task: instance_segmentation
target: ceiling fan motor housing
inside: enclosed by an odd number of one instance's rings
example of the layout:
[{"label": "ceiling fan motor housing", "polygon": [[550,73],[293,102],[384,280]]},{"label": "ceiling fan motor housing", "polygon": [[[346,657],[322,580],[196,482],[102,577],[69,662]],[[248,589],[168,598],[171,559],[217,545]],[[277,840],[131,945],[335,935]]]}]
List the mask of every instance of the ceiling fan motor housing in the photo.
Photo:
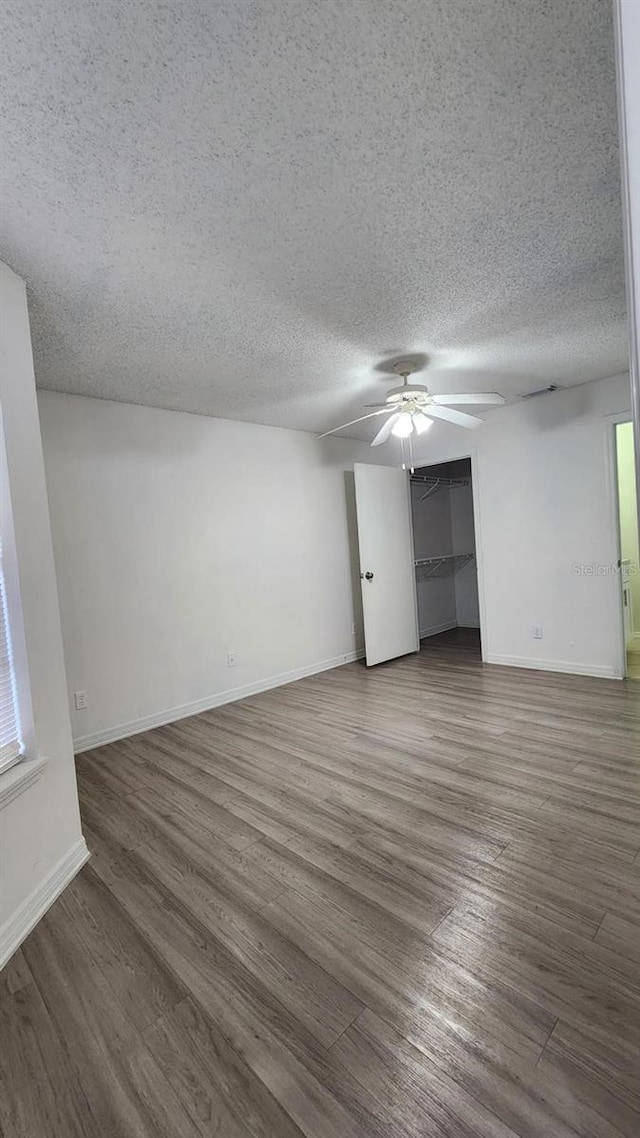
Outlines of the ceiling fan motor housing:
[{"label": "ceiling fan motor housing", "polygon": [[385,398],[387,403],[398,403],[406,401],[412,401],[417,397],[419,401],[425,401],[428,394],[428,389],[425,385],[419,384],[408,384],[406,383],[401,386],[395,387],[389,390]]}]

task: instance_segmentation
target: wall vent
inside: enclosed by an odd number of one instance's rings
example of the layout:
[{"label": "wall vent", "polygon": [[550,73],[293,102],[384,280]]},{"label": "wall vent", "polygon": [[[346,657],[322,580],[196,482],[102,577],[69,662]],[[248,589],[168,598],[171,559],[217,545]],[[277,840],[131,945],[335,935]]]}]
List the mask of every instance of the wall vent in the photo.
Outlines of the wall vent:
[{"label": "wall vent", "polygon": [[545,395],[556,391],[560,388],[558,384],[552,384],[545,387],[532,390],[521,395],[521,399],[530,399]]}]

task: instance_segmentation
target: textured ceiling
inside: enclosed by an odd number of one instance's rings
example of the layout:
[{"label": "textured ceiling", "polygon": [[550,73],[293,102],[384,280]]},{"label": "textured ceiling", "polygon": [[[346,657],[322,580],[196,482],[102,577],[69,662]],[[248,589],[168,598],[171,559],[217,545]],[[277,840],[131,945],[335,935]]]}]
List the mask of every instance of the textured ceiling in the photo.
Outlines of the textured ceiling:
[{"label": "textured ceiling", "polygon": [[183,0],[170,5],[152,0],[20,0],[4,10],[0,47],[1,255],[29,284],[37,380],[45,388],[318,431],[359,413],[362,402],[382,394],[389,381],[375,366],[381,359],[405,351],[428,355],[427,382],[434,392],[497,389],[509,397],[549,382],[571,385],[625,370],[626,354],[611,0]]}]

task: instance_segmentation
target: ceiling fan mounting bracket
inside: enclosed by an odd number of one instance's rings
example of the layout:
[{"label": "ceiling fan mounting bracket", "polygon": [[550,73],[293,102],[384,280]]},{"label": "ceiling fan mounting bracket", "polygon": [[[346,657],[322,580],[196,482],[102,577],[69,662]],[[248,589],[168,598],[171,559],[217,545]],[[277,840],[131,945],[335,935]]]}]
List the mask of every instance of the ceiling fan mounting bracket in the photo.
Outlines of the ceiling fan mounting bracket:
[{"label": "ceiling fan mounting bracket", "polygon": [[392,370],[406,381],[407,377],[419,370],[419,366],[415,361],[409,360],[401,360],[394,363],[392,367]]}]

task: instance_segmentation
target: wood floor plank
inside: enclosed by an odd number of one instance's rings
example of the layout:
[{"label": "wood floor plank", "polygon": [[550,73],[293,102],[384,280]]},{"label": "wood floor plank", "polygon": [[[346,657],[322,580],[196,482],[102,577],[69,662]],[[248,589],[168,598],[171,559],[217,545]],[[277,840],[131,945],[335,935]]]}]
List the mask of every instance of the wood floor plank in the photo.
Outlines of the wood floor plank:
[{"label": "wood floor plank", "polygon": [[[67,1087],[72,1082],[78,1086],[87,1105],[82,1114],[82,1134],[130,1134],[138,1138],[148,1138],[157,1134],[167,1138],[178,1133],[188,1138],[198,1133],[172,1092],[168,1091],[158,1066],[127,1014],[127,1009],[114,998],[113,991],[67,920],[62,906],[57,906],[25,948],[25,954],[51,1018],[56,1026],[62,1055],[66,1057],[71,1076],[60,1061],[60,1076]],[[45,1128],[31,1130],[32,1134],[56,1133],[49,1122]]]},{"label": "wood floor plank", "polygon": [[[566,898],[568,908],[572,896],[582,906],[594,913],[608,909],[612,915],[640,923],[640,876],[636,867],[631,864],[624,865],[612,859],[604,860],[585,856],[580,862],[549,855],[545,850],[534,849],[532,844],[511,843],[499,857],[499,865],[512,868],[516,874],[521,874],[528,880],[533,877],[549,882],[551,891],[557,893],[558,898]],[[585,859],[589,865],[589,872],[585,873]]]},{"label": "wood floor plank", "polygon": [[60,906],[60,913],[74,931],[78,947],[104,978],[118,1004],[126,1009],[126,1015],[140,1032],[184,999],[186,991],[163,966],[162,961],[128,919],[109,888],[93,873],[87,873],[66,891]]},{"label": "wood floor plank", "polygon": [[536,1063],[555,1020],[543,1007],[492,977],[480,979],[474,971],[440,954],[433,945],[412,937],[409,929],[372,911],[367,922],[361,907],[356,913],[319,895],[310,906],[308,898],[291,891],[270,904],[263,912],[273,923],[365,1003],[404,1032],[420,1032],[422,1026],[434,1020],[451,1025],[452,1032],[499,1061]]},{"label": "wood floor plank", "polygon": [[616,913],[606,913],[595,937],[596,942],[617,953],[632,960],[638,967],[638,971],[640,974],[640,919],[637,915],[633,921],[620,916]]},{"label": "wood floor plank", "polygon": [[578,1138],[585,1136],[597,1136],[601,1138],[617,1138],[620,1134],[628,1138],[636,1138],[639,1132],[640,1115],[626,1104],[617,1094],[612,1092],[564,1055],[560,1056],[545,1051],[535,1070],[533,1078],[537,1092],[545,1101],[553,1103],[556,1111],[560,1112]]},{"label": "wood floor plank", "polygon": [[[637,1123],[640,1119],[640,1066],[636,1047],[616,1038],[615,1045],[607,1032],[599,1029],[597,1023],[579,1027],[558,1021],[546,1045],[543,1060],[547,1063],[553,1062],[565,1068],[570,1066],[583,1072],[594,1094],[606,1091],[608,1101],[615,1100],[616,1106],[624,1102],[631,1110],[629,1117]],[[640,1133],[640,1127],[635,1133]]]},{"label": "wood floor plank", "polygon": [[529,862],[512,865],[501,856],[489,864],[456,862],[448,863],[445,856],[435,858],[431,852],[374,834],[359,841],[350,852],[353,857],[359,854],[377,866],[386,864],[390,858],[400,867],[406,863],[409,875],[412,870],[431,883],[443,902],[464,888],[466,905],[475,901],[480,904],[498,903],[517,910],[525,909],[556,923],[561,927],[583,933],[591,938],[596,933],[604,914],[604,905],[599,897],[585,897],[569,884]]},{"label": "wood floor plank", "polygon": [[437,1060],[429,1055],[430,1043],[424,1040],[424,1049],[413,1045],[381,1019],[367,1009],[332,1049],[367,1085],[372,1093],[383,1099],[390,1095],[398,1110],[415,1116],[416,1133],[491,1136],[518,1134],[524,1138],[614,1138],[619,1132],[594,1110],[548,1078],[540,1078],[537,1067],[514,1078],[512,1073],[499,1066],[490,1066],[471,1052],[461,1055],[445,1045]]},{"label": "wood floor plank", "polygon": [[420,653],[371,670],[357,662],[78,756],[80,811],[92,858],[11,961],[0,983],[0,1124],[4,1138],[209,1138],[540,1138],[639,1138],[640,1124],[640,685],[482,665],[474,632],[461,630],[426,640]]},{"label": "wood floor plank", "polygon": [[308,1138],[322,1138],[338,1132],[349,1138],[363,1138],[367,1135],[387,1135],[390,1120],[380,1119],[344,1083],[343,1075],[311,1033],[230,951],[210,936],[202,923],[174,896],[167,894],[136,860],[136,854],[126,854],[134,872],[116,882],[113,888],[146,936],[157,945],[170,969],[184,982],[203,1013],[217,1024],[225,1037]]},{"label": "wood floor plank", "polygon": [[125,740],[119,745],[122,755],[135,777],[135,784],[129,789],[143,793],[146,787],[158,785],[159,777],[164,776],[170,780],[191,790],[220,805],[233,795],[233,789],[213,775],[210,765],[204,767],[196,764],[191,753],[189,761],[184,759],[185,743],[184,739],[173,745],[160,735],[161,729]]},{"label": "wood floor plank", "polygon": [[[216,839],[224,841],[233,849],[242,850],[260,839],[261,833],[230,811],[229,801],[221,805],[176,781],[165,778],[159,771],[154,782],[149,782],[141,791],[127,795],[126,804],[140,818],[149,819],[148,837],[152,837],[157,827],[153,824],[156,817],[159,823],[182,813]],[[141,807],[136,810],[138,801]]]},{"label": "wood floor plank", "polygon": [[525,930],[505,914],[498,914],[495,905],[483,911],[458,907],[434,931],[434,939],[462,962],[473,962],[480,975],[502,977],[506,983],[530,998],[539,1001],[557,1017],[585,1026],[595,1022],[604,1030],[613,1030],[619,1039],[640,1048],[640,987],[632,987],[622,975],[610,967],[603,969],[597,956],[587,951],[594,941],[582,940],[582,951],[568,949],[565,941],[549,941],[548,926],[542,924],[538,931]]},{"label": "wood floor plank", "polygon": [[30,984],[22,987],[8,999],[5,995],[0,1001],[0,1131],[7,1138],[31,1138],[35,1135],[67,1135],[71,1138],[83,1138],[87,1119],[92,1119],[92,1109],[67,1058],[66,1052],[36,985]]},{"label": "wood floor plank", "polygon": [[231,1045],[214,1022],[203,1014],[198,1004],[187,998],[145,1032],[145,1041],[158,1062],[166,1078],[204,1138],[218,1133],[226,1138],[245,1138],[249,1135],[259,1138],[300,1138],[302,1132]]},{"label": "wood floor plank", "polygon": [[1,985],[5,987],[9,995],[13,995],[28,984],[33,982],[33,978],[25,958],[23,952],[20,948],[10,960],[3,970],[0,979]]},{"label": "wood floor plank", "polygon": [[168,890],[180,895],[183,906],[188,907],[217,942],[224,945],[286,1007],[327,1047],[353,1021],[363,1006],[337,981],[279,934],[259,912],[253,911],[219,882],[215,884],[201,873],[185,858],[158,843],[136,850],[135,858]]},{"label": "wood floor plank", "polygon": [[364,1086],[372,1097],[401,1117],[411,1132],[442,1136],[454,1133],[461,1138],[514,1138],[515,1132],[440,1070],[400,1035],[392,1030],[381,1020],[366,1012],[332,1046],[333,1053]]}]

